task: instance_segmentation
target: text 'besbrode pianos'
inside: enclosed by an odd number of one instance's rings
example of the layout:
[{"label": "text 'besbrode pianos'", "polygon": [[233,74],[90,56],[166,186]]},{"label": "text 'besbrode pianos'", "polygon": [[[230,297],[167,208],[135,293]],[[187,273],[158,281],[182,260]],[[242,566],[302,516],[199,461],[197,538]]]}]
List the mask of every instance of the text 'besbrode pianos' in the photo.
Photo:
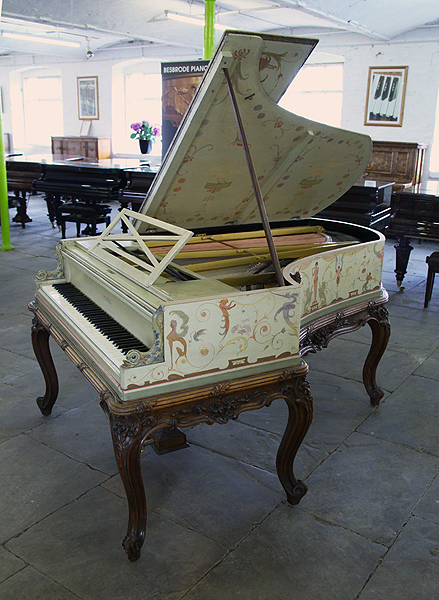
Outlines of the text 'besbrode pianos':
[{"label": "text 'besbrode pianos'", "polygon": [[[362,374],[372,404],[383,396],[375,381],[376,368],[387,344],[390,329],[384,304],[388,298],[380,283],[385,237],[365,227],[311,218],[351,187],[366,167],[372,150],[369,137],[308,121],[278,107],[277,102],[317,42],[311,40],[259,34],[225,33],[139,213],[124,210],[100,237],[64,240],[57,247],[58,271],[38,273],[32,339],[46,382],[46,394],[37,400],[43,414],[49,414],[58,394],[58,383],[47,340],[52,336],[100,394],[102,407],[109,418],[116,459],[129,501],[129,524],[124,546],[131,560],[138,559],[145,535],[146,503],[140,468],[140,448],[160,431],[202,423],[224,423],[245,411],[269,405],[276,397],[285,399],[290,415],[276,460],[278,474],[290,504],[297,504],[308,488],[294,476],[293,460],[312,420],[312,400],[306,380],[307,367],[301,356],[324,347],[332,337],[370,323],[373,342]],[[121,218],[129,232],[119,234]],[[266,220],[265,207],[272,225]]]}]

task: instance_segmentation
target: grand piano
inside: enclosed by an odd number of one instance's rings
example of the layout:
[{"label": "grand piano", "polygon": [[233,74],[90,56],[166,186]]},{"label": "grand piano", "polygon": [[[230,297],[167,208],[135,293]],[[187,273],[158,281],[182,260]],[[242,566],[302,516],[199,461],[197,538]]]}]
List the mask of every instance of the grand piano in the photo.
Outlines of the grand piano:
[{"label": "grand piano", "polygon": [[48,209],[48,215],[53,227],[57,222],[65,238],[65,221],[87,222],[91,224],[92,233],[96,234],[96,223],[105,221],[112,208],[104,203],[117,200],[120,189],[126,185],[125,171],[115,166],[109,166],[104,169],[98,165],[78,157],[65,160],[41,163],[41,175],[33,184],[33,191],[44,193]]},{"label": "grand piano", "polygon": [[33,190],[33,181],[39,177],[41,173],[41,169],[39,163],[28,163],[20,153],[12,155],[6,156],[6,166],[8,191],[14,193],[17,206],[17,212],[12,220],[16,223],[21,223],[22,228],[25,229],[25,224],[32,221],[27,212],[27,194],[31,194]]},{"label": "grand piano", "polygon": [[[161,444],[161,438],[180,441],[174,447],[184,446],[184,428],[203,422],[223,424],[245,411],[269,406],[274,399],[283,398],[290,412],[275,464],[289,504],[297,504],[308,489],[294,474],[294,459],[312,421],[312,398],[306,376],[308,368],[302,357],[325,347],[333,337],[370,325],[373,341],[363,369],[363,380],[371,402],[378,405],[383,393],[376,383],[376,370],[391,330],[385,305],[388,297],[381,283],[384,236],[370,228],[312,217],[348,190],[362,174],[371,154],[371,138],[307,120],[283,110],[276,104],[315,46],[316,40],[261,34],[225,32],[139,213],[124,209],[100,236],[63,240],[57,246],[58,268],[53,272],[39,271],[35,299],[28,308],[33,312],[32,343],[46,382],[45,394],[36,400],[44,416],[50,414],[58,393],[58,381],[48,342],[51,336],[100,394],[100,403],[109,421],[117,464],[126,492],[130,516],[123,545],[130,561],[138,560],[146,532],[146,501],[140,466],[140,450],[147,443]],[[120,222],[124,223],[128,232],[120,233]]]}]

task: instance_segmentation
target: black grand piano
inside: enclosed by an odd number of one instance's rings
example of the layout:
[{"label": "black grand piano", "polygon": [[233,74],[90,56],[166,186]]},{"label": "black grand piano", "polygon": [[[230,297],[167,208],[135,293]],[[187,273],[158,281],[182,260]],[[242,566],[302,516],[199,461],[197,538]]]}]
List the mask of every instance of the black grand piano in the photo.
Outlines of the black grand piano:
[{"label": "black grand piano", "polygon": [[87,223],[86,233],[95,235],[97,223],[110,223],[111,206],[105,203],[118,199],[119,190],[126,185],[125,172],[120,167],[113,165],[106,166],[79,160],[74,162],[68,160],[41,164],[41,176],[33,184],[34,192],[44,192],[47,205],[49,218],[53,227],[56,222],[65,238],[66,221],[76,222],[78,237],[81,223]]},{"label": "black grand piano", "polygon": [[8,192],[14,193],[17,210],[16,214],[12,220],[16,223],[21,223],[22,228],[25,229],[25,224],[32,221],[27,212],[27,195],[31,193],[33,188],[33,181],[40,176],[41,172],[40,164],[36,162],[28,162],[22,154],[15,154],[6,157],[5,161],[6,165]]},{"label": "black grand piano", "polygon": [[392,195],[390,219],[386,234],[397,238],[397,242],[395,246],[396,252],[396,266],[395,270],[398,287],[402,288],[402,283],[407,270],[410,254],[413,248],[410,244],[411,239],[439,240],[439,196],[438,185],[435,181],[433,185],[415,186],[400,190]]}]

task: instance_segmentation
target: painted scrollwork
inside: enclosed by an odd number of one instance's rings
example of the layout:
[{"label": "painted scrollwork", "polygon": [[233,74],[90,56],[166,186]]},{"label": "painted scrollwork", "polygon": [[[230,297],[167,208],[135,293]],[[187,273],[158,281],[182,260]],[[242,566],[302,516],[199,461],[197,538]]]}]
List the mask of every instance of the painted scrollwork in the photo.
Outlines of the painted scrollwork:
[{"label": "painted scrollwork", "polygon": [[41,270],[37,273],[36,278],[36,282],[39,283],[44,281],[64,279],[63,260],[61,249],[61,243],[58,243],[56,247],[56,255],[58,262],[57,269],[54,271]]},{"label": "painted scrollwork", "polygon": [[123,367],[129,368],[132,367],[137,367],[141,365],[148,365],[154,363],[159,363],[164,362],[163,328],[164,320],[163,308],[160,306],[155,313],[152,319],[152,327],[154,335],[154,343],[148,352],[144,353],[137,350],[130,350],[125,356]]}]

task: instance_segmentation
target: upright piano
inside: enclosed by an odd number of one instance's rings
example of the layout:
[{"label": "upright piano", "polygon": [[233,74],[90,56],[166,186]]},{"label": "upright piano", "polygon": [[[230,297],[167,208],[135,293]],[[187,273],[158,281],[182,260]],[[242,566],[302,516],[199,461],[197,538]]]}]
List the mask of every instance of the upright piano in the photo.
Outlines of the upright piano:
[{"label": "upright piano", "polygon": [[[200,423],[226,423],[244,411],[263,408],[279,397],[287,402],[289,415],[275,464],[289,504],[297,504],[308,489],[294,474],[294,459],[312,421],[312,398],[306,378],[308,368],[302,357],[323,348],[336,336],[369,324],[373,341],[363,369],[363,380],[372,404],[378,404],[383,394],[376,382],[376,370],[391,330],[385,305],[388,297],[381,283],[385,236],[366,227],[311,217],[332,203],[354,184],[367,166],[372,149],[370,137],[309,121],[278,107],[278,101],[315,46],[316,40],[264,34],[225,32],[139,212],[124,209],[100,236],[63,240],[57,246],[58,268],[53,272],[39,271],[35,300],[29,305],[33,314],[32,343],[46,382],[45,395],[36,399],[43,414],[50,414],[58,393],[58,381],[48,342],[51,336],[100,394],[100,403],[109,420],[116,460],[126,490],[129,512],[128,530],[123,545],[130,560],[138,560],[146,529],[146,501],[140,466],[140,452],[145,443],[161,444],[161,433],[184,441],[183,428]],[[120,222],[126,223],[127,233],[120,233]]]}]

